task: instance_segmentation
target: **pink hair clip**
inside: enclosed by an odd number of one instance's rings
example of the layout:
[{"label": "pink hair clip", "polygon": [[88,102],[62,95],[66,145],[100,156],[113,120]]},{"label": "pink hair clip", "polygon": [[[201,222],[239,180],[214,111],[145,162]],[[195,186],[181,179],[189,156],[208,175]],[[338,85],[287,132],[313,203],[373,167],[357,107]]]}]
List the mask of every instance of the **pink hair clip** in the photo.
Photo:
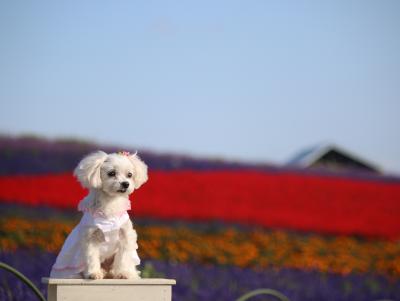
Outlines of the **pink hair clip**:
[{"label": "pink hair clip", "polygon": [[118,151],[117,154],[125,156],[132,156],[130,155],[135,156],[137,154],[137,150],[134,154],[129,153],[131,152],[125,151]]},{"label": "pink hair clip", "polygon": [[125,156],[130,156],[130,152],[126,151],[118,151],[117,154]]}]

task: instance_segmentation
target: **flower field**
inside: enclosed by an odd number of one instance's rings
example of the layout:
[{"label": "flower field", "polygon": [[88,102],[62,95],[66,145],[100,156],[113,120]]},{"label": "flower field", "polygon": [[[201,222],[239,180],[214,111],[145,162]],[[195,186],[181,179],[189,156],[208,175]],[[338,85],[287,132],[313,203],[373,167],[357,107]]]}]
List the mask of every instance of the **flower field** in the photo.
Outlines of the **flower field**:
[{"label": "flower field", "polygon": [[[397,219],[400,215],[400,181],[374,181],[328,177],[319,177],[311,175],[299,175],[292,173],[271,173],[247,171],[152,171],[149,176],[150,180],[143,188],[132,194],[132,198],[134,215],[138,217],[152,217],[164,219],[178,219],[203,221],[218,220],[265,226],[339,234],[354,234],[392,238],[400,238],[400,224]],[[86,193],[70,173],[62,174],[0,176],[0,200],[26,205],[45,205],[58,208],[75,208]],[[20,189],[23,182],[25,189]]]},{"label": "flower field", "polygon": [[[162,225],[135,226],[139,237],[139,256],[144,259],[171,261],[178,263],[188,263],[195,262],[200,264],[231,265],[246,268],[262,269],[271,268],[290,268],[308,270],[315,270],[321,272],[332,272],[344,275],[352,273],[363,273],[370,272],[390,277],[400,277],[400,244],[392,241],[378,240],[362,240],[352,237],[341,236],[329,237],[313,234],[299,234],[281,230],[267,231],[260,229],[243,229],[231,227],[215,227],[198,229],[194,226],[182,225],[177,227]],[[0,228],[2,235],[0,247],[3,251],[11,252],[20,249],[37,249],[50,252],[59,252],[67,235],[73,229],[73,223],[50,220],[38,220],[15,218],[4,218],[0,223]]]},{"label": "flower field", "polygon": [[[177,169],[175,165],[161,161],[154,156],[150,160],[150,181],[132,195],[132,210],[130,214],[139,238],[139,255],[142,259],[143,275],[176,278],[177,284],[173,290],[174,300],[234,300],[252,289],[269,288],[279,290],[292,300],[400,300],[400,180],[395,178],[307,173],[284,170],[262,170],[219,164],[217,169],[203,168],[200,163],[188,160],[190,168]],[[48,275],[52,264],[67,235],[80,219],[80,213],[76,211],[76,205],[86,193],[72,176],[72,169],[65,170],[77,163],[74,158],[81,156],[76,147],[59,145],[41,147],[40,143],[26,145],[14,142],[3,147],[0,143],[0,162],[7,162],[0,179],[0,259],[22,271],[44,291],[40,278]],[[35,300],[29,291],[12,276],[0,271],[0,300]],[[52,166],[64,157],[64,165]],[[18,146],[13,150],[23,155],[15,156],[10,145]],[[44,165],[40,165],[38,158],[44,158]],[[53,158],[50,165],[45,158]],[[175,166],[170,169],[157,166]],[[11,172],[14,165],[17,172]],[[35,147],[34,153],[29,147]]]},{"label": "flower field", "polygon": [[[390,300],[398,300],[399,293],[398,288],[400,284],[400,280],[389,280],[385,277],[374,275],[350,274],[345,276],[332,273],[323,274],[313,271],[305,271],[294,269],[261,269],[257,270],[232,266],[222,266],[198,264],[174,263],[169,261],[145,260],[143,265],[149,265],[158,271],[162,271],[161,276],[173,278],[179,281],[173,289],[173,300],[235,300],[239,296],[249,291],[262,287],[272,287],[282,292],[292,300],[324,300],[328,301],[347,300],[381,300],[383,295]],[[0,252],[0,261],[6,262],[15,267],[31,279],[41,290],[45,294],[47,289],[40,282],[41,275],[48,274],[51,266],[55,262],[56,253],[50,252],[21,249],[12,253]],[[1,275],[0,300],[37,300],[30,291],[26,289],[22,283],[18,282],[11,275]],[[252,300],[265,300],[257,297]]]}]

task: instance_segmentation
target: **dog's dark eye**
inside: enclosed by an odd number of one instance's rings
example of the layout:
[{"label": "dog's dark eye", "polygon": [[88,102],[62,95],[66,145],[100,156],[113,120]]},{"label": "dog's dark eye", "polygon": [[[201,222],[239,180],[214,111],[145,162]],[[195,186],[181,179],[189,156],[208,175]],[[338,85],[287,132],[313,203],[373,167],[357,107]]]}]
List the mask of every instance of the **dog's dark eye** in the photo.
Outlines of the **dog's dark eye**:
[{"label": "dog's dark eye", "polygon": [[113,170],[109,172],[108,173],[109,178],[110,177],[114,177],[116,174],[117,173]]},{"label": "dog's dark eye", "polygon": [[132,177],[132,173],[130,171],[127,175],[128,178],[131,178]]}]

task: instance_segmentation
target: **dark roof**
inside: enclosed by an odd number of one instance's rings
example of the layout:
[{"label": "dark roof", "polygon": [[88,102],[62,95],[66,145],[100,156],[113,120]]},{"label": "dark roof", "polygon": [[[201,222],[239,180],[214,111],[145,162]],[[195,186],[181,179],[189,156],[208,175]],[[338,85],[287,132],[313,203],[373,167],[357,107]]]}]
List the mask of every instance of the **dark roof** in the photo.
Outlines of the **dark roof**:
[{"label": "dark roof", "polygon": [[328,157],[328,155],[334,154],[337,156],[339,156],[355,163],[351,166],[353,167],[356,165],[364,169],[376,172],[381,172],[380,168],[374,164],[363,158],[355,154],[336,145],[330,144],[321,144],[316,146],[305,149],[300,152],[287,162],[287,165],[301,167],[306,168],[315,165]]}]

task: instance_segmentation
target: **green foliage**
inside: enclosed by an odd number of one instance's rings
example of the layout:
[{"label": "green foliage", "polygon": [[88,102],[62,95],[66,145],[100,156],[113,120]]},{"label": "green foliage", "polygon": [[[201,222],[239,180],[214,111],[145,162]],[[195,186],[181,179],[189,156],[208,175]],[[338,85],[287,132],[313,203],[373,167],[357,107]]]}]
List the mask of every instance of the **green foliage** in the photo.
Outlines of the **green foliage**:
[{"label": "green foliage", "polygon": [[148,262],[146,262],[141,272],[141,277],[144,278],[165,278],[165,276],[163,273],[156,271],[156,270],[152,264]]}]

